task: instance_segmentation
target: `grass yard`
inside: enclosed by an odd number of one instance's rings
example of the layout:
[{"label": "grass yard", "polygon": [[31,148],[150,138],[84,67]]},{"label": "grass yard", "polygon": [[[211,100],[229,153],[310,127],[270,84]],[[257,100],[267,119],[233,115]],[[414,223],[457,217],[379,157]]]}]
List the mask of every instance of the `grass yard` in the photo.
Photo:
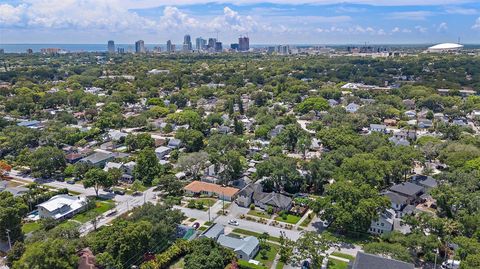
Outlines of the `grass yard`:
[{"label": "grass yard", "polygon": [[261,249],[254,258],[254,260],[256,260],[262,263],[267,268],[271,268],[272,265],[276,255],[278,251],[278,246],[274,244],[268,243],[267,243],[270,247],[270,251],[269,249],[265,258],[267,259],[265,259],[263,258],[261,254],[260,255]]},{"label": "grass yard", "polygon": [[[259,233],[243,229],[239,228],[236,228],[231,232],[236,233],[249,236],[253,236],[258,237],[262,235],[263,234]],[[280,239],[277,237],[269,236],[268,241],[280,242]]]},{"label": "grass yard", "polygon": [[271,218],[271,214],[270,216],[267,212],[254,210],[250,210],[247,214],[253,216],[264,218],[268,218],[267,219]]},{"label": "grass yard", "polygon": [[212,198],[198,198],[194,200],[198,203],[203,202],[204,206],[206,207],[210,207],[214,205],[217,200]]},{"label": "grass yard", "polygon": [[307,227],[315,217],[315,213],[310,213],[310,217],[311,215],[310,219],[309,217],[305,218],[303,222],[299,225],[302,227]]},{"label": "grass yard", "polygon": [[286,219],[284,219],[280,216],[275,217],[275,220],[278,221],[287,223],[291,224],[295,224],[302,218],[300,217],[295,215],[289,214],[285,215],[287,216]]},{"label": "grass yard", "polygon": [[39,222],[31,222],[23,224],[22,229],[23,233],[26,234],[39,230],[42,226],[41,225]]},{"label": "grass yard", "polygon": [[75,216],[71,219],[82,223],[86,223],[92,219],[91,213],[89,212],[94,212],[96,216],[98,216],[106,212],[111,209],[115,206],[115,203],[111,201],[97,201],[96,203],[96,207]]},{"label": "grass yard", "polygon": [[188,220],[189,222],[193,222],[197,220],[196,218],[189,218]]},{"label": "grass yard", "polygon": [[204,226],[202,226],[197,229],[200,231],[204,231],[210,227]]},{"label": "grass yard", "polygon": [[275,268],[276,269],[283,269],[284,265],[284,263],[280,261],[279,260]]},{"label": "grass yard", "polygon": [[329,259],[328,264],[328,269],[347,269],[348,267],[348,263],[343,261],[341,261],[334,259]]},{"label": "grass yard", "polygon": [[355,258],[355,257],[348,254],[346,254],[339,252],[334,252],[330,255],[335,256],[351,260],[354,260]]}]

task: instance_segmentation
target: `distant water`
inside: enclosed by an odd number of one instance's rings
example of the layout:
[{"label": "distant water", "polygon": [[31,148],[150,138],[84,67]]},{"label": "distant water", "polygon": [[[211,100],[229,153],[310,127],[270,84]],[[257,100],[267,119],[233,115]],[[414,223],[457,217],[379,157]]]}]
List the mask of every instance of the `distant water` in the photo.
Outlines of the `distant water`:
[{"label": "distant water", "polygon": [[[39,52],[43,48],[59,48],[69,52],[107,52],[107,44],[0,44],[0,49],[4,49],[5,53],[25,53],[27,49],[31,49],[35,52]],[[369,46],[377,47],[394,48],[425,48],[434,44],[431,44],[377,44],[378,45],[369,44]],[[116,49],[121,48],[125,49],[125,52],[134,51],[135,47],[134,44],[115,44]],[[162,52],[166,50],[166,44],[145,44],[146,50],[152,50],[156,47],[161,48]],[[344,45],[336,45],[332,44],[326,46],[331,47],[344,48],[348,46],[363,46],[358,44]],[[322,44],[318,45],[310,44],[295,44],[290,46],[302,47],[319,46],[325,46]],[[467,49],[476,49],[480,48],[480,45],[468,44],[464,46]],[[275,45],[254,44],[256,45],[251,45],[252,48],[262,48]],[[224,48],[228,48],[230,44],[223,44]],[[182,45],[176,44],[177,49],[182,47]]]}]

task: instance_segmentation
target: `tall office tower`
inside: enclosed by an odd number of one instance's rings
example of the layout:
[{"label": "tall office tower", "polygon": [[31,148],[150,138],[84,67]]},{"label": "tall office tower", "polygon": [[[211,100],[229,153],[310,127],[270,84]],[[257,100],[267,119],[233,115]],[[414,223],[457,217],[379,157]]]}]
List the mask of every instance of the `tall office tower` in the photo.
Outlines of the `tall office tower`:
[{"label": "tall office tower", "polygon": [[172,44],[171,40],[168,40],[166,45],[167,49],[168,54],[169,53],[173,52],[172,45]]},{"label": "tall office tower", "polygon": [[208,40],[208,44],[207,48],[210,49],[210,48],[213,49],[215,48],[216,38],[209,38]]},{"label": "tall office tower", "polygon": [[122,54],[126,53],[125,52],[125,48],[123,48],[119,47],[118,49],[117,47],[117,53]]},{"label": "tall office tower", "polygon": [[249,46],[249,37],[245,37],[247,36],[243,37],[239,37],[239,43],[238,41],[239,47],[238,51],[248,51],[250,47]]},{"label": "tall office tower", "polygon": [[222,42],[217,42],[219,41],[215,42],[215,52],[221,52],[223,48],[222,47]]},{"label": "tall office tower", "polygon": [[115,53],[115,45],[113,40],[109,40],[108,43],[108,52],[111,53]]},{"label": "tall office tower", "polygon": [[135,52],[138,53],[144,53],[146,52],[145,49],[144,41],[142,40],[138,40],[140,41],[135,42]]},{"label": "tall office tower", "polygon": [[30,48],[29,48],[26,50],[27,54],[32,54],[33,52],[34,51]]},{"label": "tall office tower", "polygon": [[189,36],[188,34],[184,36],[183,50],[186,51],[191,51],[192,49],[192,44],[190,34]]},{"label": "tall office tower", "polygon": [[239,49],[239,44],[237,43],[232,43],[230,47],[233,51],[234,50],[238,51]]},{"label": "tall office tower", "polygon": [[206,48],[206,40],[201,37],[197,37],[199,38],[196,38],[196,50],[198,51],[205,50]]}]

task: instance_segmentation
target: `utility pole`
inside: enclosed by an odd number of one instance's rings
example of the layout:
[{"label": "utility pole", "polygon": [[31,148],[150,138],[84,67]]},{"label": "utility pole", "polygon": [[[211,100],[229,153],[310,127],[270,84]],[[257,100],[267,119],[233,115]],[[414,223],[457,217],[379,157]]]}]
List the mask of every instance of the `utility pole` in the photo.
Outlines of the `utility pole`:
[{"label": "utility pole", "polygon": [[9,246],[9,250],[12,248],[10,234],[9,236],[10,230],[8,229],[6,229],[6,232]]},{"label": "utility pole", "polygon": [[435,256],[434,265],[434,269],[438,268],[437,267],[437,261],[438,251],[438,247],[435,251]]}]

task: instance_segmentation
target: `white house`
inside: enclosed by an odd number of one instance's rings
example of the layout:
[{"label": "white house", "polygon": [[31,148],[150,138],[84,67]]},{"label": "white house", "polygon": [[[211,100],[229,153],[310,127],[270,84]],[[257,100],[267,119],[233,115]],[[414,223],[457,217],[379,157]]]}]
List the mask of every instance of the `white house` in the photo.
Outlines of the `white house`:
[{"label": "white house", "polygon": [[155,149],[155,153],[158,159],[160,160],[162,159],[172,151],[172,148],[163,146],[161,146]]},{"label": "white house", "polygon": [[379,216],[378,220],[373,220],[369,229],[369,233],[374,234],[382,234],[387,233],[393,231],[394,225],[394,221],[395,213],[393,209],[387,209]]},{"label": "white house", "polygon": [[40,219],[41,218],[52,218],[56,220],[69,218],[82,211],[86,208],[87,202],[86,197],[76,196],[71,196],[67,194],[63,194],[54,196],[47,201],[38,205],[37,206]]},{"label": "white house", "polygon": [[371,132],[378,132],[385,133],[386,131],[386,125],[382,124],[370,124],[370,128],[369,128]]},{"label": "white house", "polygon": [[351,113],[355,113],[360,107],[360,105],[353,103],[351,103],[347,105],[345,109],[346,109],[347,112]]},{"label": "white house", "polygon": [[243,238],[239,238],[227,236],[223,234],[218,237],[217,242],[224,247],[228,248],[234,251],[238,259],[248,261],[254,258],[257,253],[258,253],[259,249],[259,241],[255,236],[250,236]]}]

